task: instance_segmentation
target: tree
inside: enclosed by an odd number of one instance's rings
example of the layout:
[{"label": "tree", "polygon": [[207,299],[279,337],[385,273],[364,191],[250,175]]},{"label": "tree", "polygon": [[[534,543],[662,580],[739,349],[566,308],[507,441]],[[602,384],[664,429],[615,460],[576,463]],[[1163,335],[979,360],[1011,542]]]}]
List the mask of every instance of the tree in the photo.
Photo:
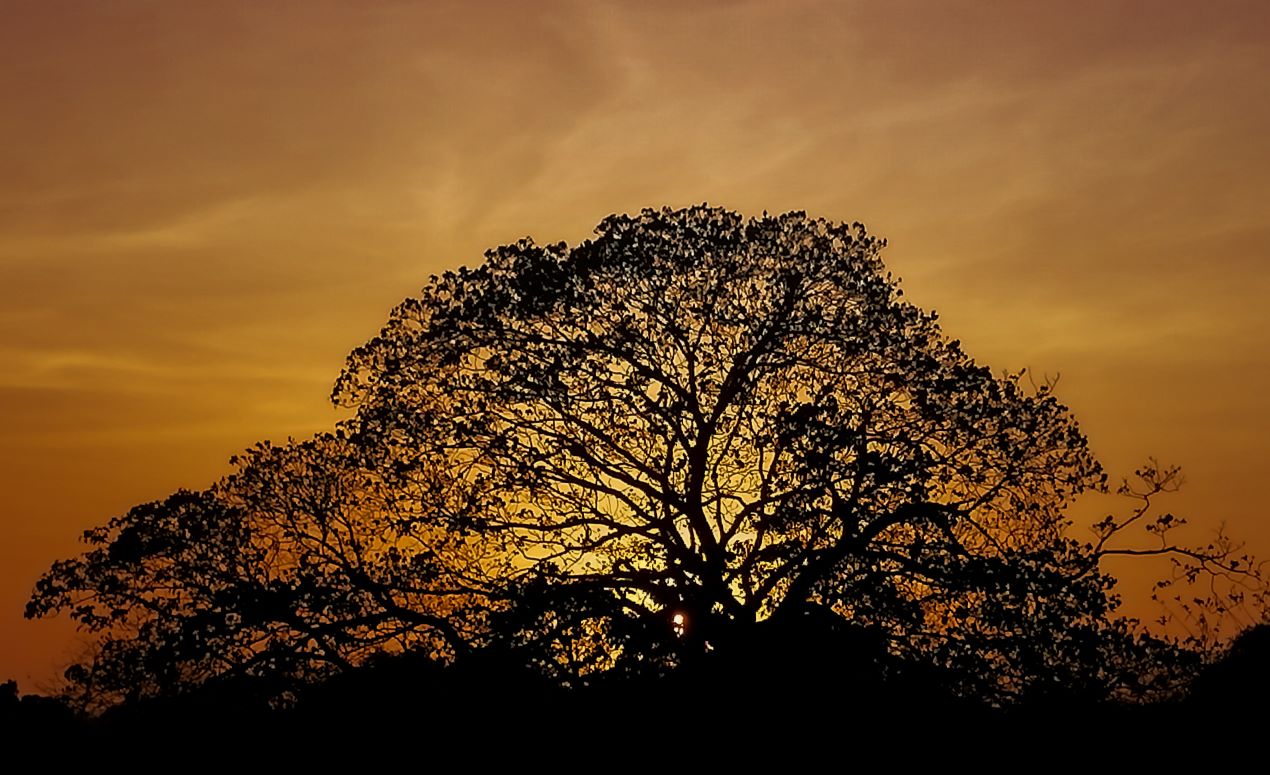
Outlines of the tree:
[{"label": "tree", "polygon": [[463,615],[466,600],[445,587],[445,563],[469,558],[469,549],[445,535],[425,536],[423,524],[408,515],[409,505],[401,494],[385,491],[372,472],[358,465],[358,451],[336,433],[282,446],[261,443],[233,461],[237,471],[203,492],[180,491],[161,501],[143,504],[82,536],[91,548],[80,557],[56,563],[38,583],[27,609],[28,618],[66,609],[87,630],[100,636],[91,657],[67,672],[81,705],[98,707],[124,700],[165,695],[210,681],[267,681],[269,692],[289,692],[299,683],[331,675],[380,652],[426,649],[449,655],[469,642],[461,629],[477,617]]},{"label": "tree", "polygon": [[[602,590],[633,616],[677,623],[685,656],[721,647],[755,622],[803,615],[814,604],[885,634],[901,651],[931,655],[964,675],[992,679],[991,690],[1015,695],[1065,662],[1062,681],[1100,675],[1085,668],[1105,657],[1111,579],[1098,571],[1098,552],[1065,537],[1064,509],[1075,495],[1103,488],[1106,480],[1075,422],[1046,383],[1032,388],[1017,374],[996,377],[943,335],[934,316],[909,304],[878,256],[883,244],[858,225],[842,226],[796,213],[747,221],[734,213],[702,207],[610,217],[582,246],[517,244],[489,252],[484,265],[435,278],[421,297],[400,304],[379,337],[352,353],[334,398],[358,411],[350,432],[406,488],[415,470],[460,469],[464,497],[427,515],[446,530],[496,537],[520,560],[514,580],[567,591]],[[602,633],[614,619],[606,613],[575,626]]]},{"label": "tree", "polygon": [[[1091,541],[1072,539],[1064,510],[1081,493],[1105,490],[1106,477],[1051,383],[1032,384],[1023,372],[996,376],[943,334],[934,315],[909,304],[879,257],[884,244],[858,224],[841,225],[795,213],[751,219],[705,206],[606,218],[592,239],[575,247],[523,241],[488,252],[482,266],[445,273],[395,309],[380,335],[352,352],[332,399],[357,411],[334,435],[287,448],[256,448],[240,472],[212,490],[145,506],[86,536],[94,551],[54,567],[37,588],[29,614],[68,609],[89,628],[109,633],[96,669],[124,684],[125,665],[177,684],[206,675],[304,665],[298,673],[344,668],[374,650],[425,648],[441,655],[487,647],[511,648],[548,674],[575,684],[597,674],[670,669],[743,647],[759,626],[791,626],[827,615],[878,638],[887,654],[935,666],[957,690],[1000,701],[1143,690],[1177,651],[1115,618],[1114,580],[1099,568],[1117,536],[1149,521],[1146,511],[1100,523]],[[1200,569],[1225,566],[1231,551],[1188,551],[1165,541],[1156,553],[1173,553]]]}]

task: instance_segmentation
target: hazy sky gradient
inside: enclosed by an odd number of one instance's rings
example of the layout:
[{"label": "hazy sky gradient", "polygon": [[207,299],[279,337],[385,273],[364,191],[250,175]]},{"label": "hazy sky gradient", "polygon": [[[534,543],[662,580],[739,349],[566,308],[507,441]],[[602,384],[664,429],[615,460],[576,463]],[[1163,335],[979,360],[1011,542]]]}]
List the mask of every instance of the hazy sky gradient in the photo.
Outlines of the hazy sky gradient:
[{"label": "hazy sky gradient", "polygon": [[992,367],[1063,373],[1061,389],[1110,471],[1124,474],[1149,454],[1186,467],[1189,486],[1170,504],[1204,527],[1222,522],[1270,557],[1270,523],[1263,510],[1270,432],[1270,5],[1258,2],[770,2],[728,3],[224,2],[0,0],[0,658],[0,679],[12,675],[31,690],[75,653],[67,623],[23,623],[20,610],[36,577],[53,559],[77,552],[77,534],[138,502],[205,485],[225,471],[228,456],[258,439],[307,434],[334,422],[325,398],[347,351],[373,334],[399,299],[418,290],[429,273],[479,261],[483,249],[530,234],[541,241],[581,240],[606,213],[706,201],[752,214],[798,209],[836,220],[860,220],[892,243],[885,256],[917,303],[940,310],[947,331]]}]

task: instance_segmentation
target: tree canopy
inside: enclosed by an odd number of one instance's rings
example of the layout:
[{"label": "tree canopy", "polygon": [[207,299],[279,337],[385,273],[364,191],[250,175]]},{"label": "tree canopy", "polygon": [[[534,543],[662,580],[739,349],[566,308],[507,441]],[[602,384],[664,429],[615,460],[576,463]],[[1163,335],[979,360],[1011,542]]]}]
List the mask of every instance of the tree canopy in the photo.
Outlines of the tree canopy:
[{"label": "tree canopy", "polygon": [[[703,206],[609,217],[579,246],[522,241],[489,251],[481,265],[442,274],[394,310],[380,334],[351,353],[332,398],[355,413],[332,434],[283,446],[259,445],[239,460],[237,472],[208,490],[138,507],[85,536],[90,551],[55,565],[37,586],[28,614],[66,611],[101,637],[98,654],[70,675],[81,685],[155,693],[225,675],[318,677],[359,664],[373,653],[423,650],[445,660],[476,649],[506,648],[554,679],[575,684],[625,672],[665,672],[743,647],[759,628],[828,620],[870,635],[882,655],[936,669],[953,690],[1003,702],[1061,693],[1102,698],[1147,691],[1184,660],[1177,649],[1112,616],[1119,600],[1099,560],[1112,553],[1169,554],[1185,572],[1243,572],[1229,544],[1194,551],[1169,543],[1170,520],[1141,511],[1101,522],[1084,539],[1071,535],[1068,507],[1081,493],[1106,490],[1106,476],[1052,383],[982,367],[941,331],[935,315],[910,304],[879,256],[885,243],[863,229],[794,213],[754,218]],[[1116,547],[1113,539],[1140,525],[1161,541],[1147,550]],[[1168,471],[1144,470],[1148,497],[1168,485]]]}]

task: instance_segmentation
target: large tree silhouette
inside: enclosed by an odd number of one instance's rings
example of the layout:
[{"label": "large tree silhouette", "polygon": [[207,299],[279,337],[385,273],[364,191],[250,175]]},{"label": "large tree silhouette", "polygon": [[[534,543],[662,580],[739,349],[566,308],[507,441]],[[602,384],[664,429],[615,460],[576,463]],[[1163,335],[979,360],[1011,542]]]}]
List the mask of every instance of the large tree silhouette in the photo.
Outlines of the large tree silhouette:
[{"label": "large tree silhouette", "polygon": [[[415,471],[456,470],[463,495],[426,515],[444,529],[496,537],[521,560],[515,577],[564,590],[604,590],[634,615],[677,622],[688,655],[724,645],[756,621],[800,616],[813,604],[885,633],[900,649],[923,651],[1011,692],[1066,662],[1065,680],[1083,673],[1101,647],[1110,580],[1099,574],[1095,556],[1064,536],[1064,508],[1076,494],[1104,486],[1104,477],[1071,416],[1044,384],[1032,389],[1017,374],[997,378],[941,333],[934,316],[908,303],[878,257],[883,243],[857,225],[837,225],[796,214],[747,220],[723,210],[698,208],[608,218],[591,241],[574,248],[523,242],[488,253],[485,265],[437,277],[421,297],[399,305],[380,336],[351,355],[334,397],[359,412],[352,426],[359,442],[408,487]],[[602,633],[604,619],[576,624]]]},{"label": "large tree silhouette", "polygon": [[430,649],[443,656],[494,644],[516,650],[549,674],[574,682],[617,669],[666,670],[742,647],[757,629],[824,617],[872,632],[886,653],[936,666],[954,687],[1001,700],[1061,693],[1097,697],[1141,689],[1161,672],[1142,667],[1169,650],[1110,616],[1117,602],[1099,559],[1120,551],[1174,554],[1194,568],[1227,569],[1231,547],[1191,552],[1165,541],[1149,549],[1116,549],[1112,538],[1141,524],[1163,539],[1171,523],[1150,522],[1145,511],[1101,523],[1087,542],[1069,536],[1065,509],[1082,492],[1105,489],[1106,477],[1052,386],[979,366],[941,331],[934,315],[909,304],[878,256],[884,243],[863,229],[794,214],[748,219],[720,209],[696,207],[606,218],[593,239],[574,247],[520,242],[488,252],[482,265],[445,274],[396,308],[379,336],[351,353],[333,398],[356,413],[335,435],[306,444],[257,449],[238,474],[210,491],[143,507],[87,536],[99,548],[53,567],[37,590],[30,613],[64,610],[109,636],[95,670],[121,687],[135,670],[179,684],[227,671],[338,670],[377,650]]}]

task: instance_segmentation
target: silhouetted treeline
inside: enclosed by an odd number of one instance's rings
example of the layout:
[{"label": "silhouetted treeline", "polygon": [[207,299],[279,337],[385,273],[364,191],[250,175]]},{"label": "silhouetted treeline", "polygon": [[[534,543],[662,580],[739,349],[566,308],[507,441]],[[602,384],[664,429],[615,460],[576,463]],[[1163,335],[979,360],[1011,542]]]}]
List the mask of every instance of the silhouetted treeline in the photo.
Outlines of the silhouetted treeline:
[{"label": "silhouetted treeline", "polygon": [[[968,729],[1068,729],[1073,721],[1114,726],[1216,708],[1254,683],[1258,636],[1247,636],[1199,680],[1189,705],[1176,704],[1235,622],[1265,621],[1270,605],[1261,565],[1221,534],[1199,547],[1180,539],[1183,519],[1158,511],[1158,498],[1180,485],[1179,470],[1151,462],[1115,489],[1052,381],[984,367],[942,330],[936,314],[914,306],[880,257],[886,243],[863,228],[792,213],[754,218],[705,206],[610,216],[581,244],[518,242],[489,251],[479,266],[443,273],[393,310],[379,334],[351,352],[331,398],[352,413],[326,434],[249,448],[213,486],[138,505],[83,534],[83,553],[54,563],[36,583],[26,615],[71,617],[94,647],[65,673],[69,706],[94,717],[71,722],[79,732],[142,747],[154,741],[302,740],[327,746],[354,744],[367,756],[399,746],[467,744],[463,754],[479,758],[549,750],[558,765],[581,746],[622,740],[615,750],[755,751],[785,744],[839,749],[864,735],[912,735],[916,741]],[[1154,593],[1205,637],[1180,642],[1123,617],[1108,559],[1147,556],[1172,561]],[[1070,509],[1076,498],[1118,491],[1132,506],[1078,529]],[[51,729],[60,710],[17,702],[14,718]]]},{"label": "silhouetted treeline", "polygon": [[[817,628],[773,628],[745,645],[659,677],[602,680],[579,688],[563,687],[522,664],[515,653],[487,650],[447,664],[419,654],[383,655],[351,671],[279,698],[278,686],[255,680],[210,682],[182,695],[125,702],[93,717],[75,713],[61,699],[19,694],[13,681],[0,685],[0,727],[11,740],[57,740],[90,751],[103,744],[156,749],[211,745],[223,750],[244,746],[267,750],[316,745],[346,754],[373,740],[484,747],[484,760],[505,760],[533,754],[516,746],[567,745],[575,752],[598,750],[639,736],[670,754],[705,745],[718,734],[759,738],[768,746],[797,742],[814,750],[863,735],[928,743],[990,733],[1002,749],[1053,737],[1058,730],[1117,730],[1116,734],[1157,734],[1166,729],[1263,727],[1270,690],[1270,626],[1261,625],[1238,637],[1222,659],[1202,670],[1187,698],[1147,705],[1086,700],[1076,695],[992,709],[944,690],[936,673],[883,658],[867,634]],[[732,758],[743,752],[739,740],[727,750]]]}]

